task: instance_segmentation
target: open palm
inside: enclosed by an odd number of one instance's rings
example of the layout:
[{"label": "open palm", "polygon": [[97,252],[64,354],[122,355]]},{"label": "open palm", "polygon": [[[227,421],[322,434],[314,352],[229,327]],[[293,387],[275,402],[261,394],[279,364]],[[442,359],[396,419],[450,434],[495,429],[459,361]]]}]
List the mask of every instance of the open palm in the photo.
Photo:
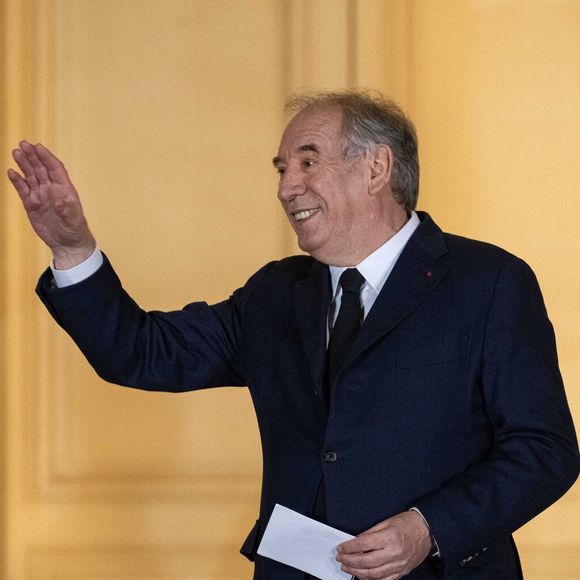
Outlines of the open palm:
[{"label": "open palm", "polygon": [[[51,249],[56,259],[75,256],[74,261],[78,262],[89,256],[95,246],[95,242],[86,222],[78,194],[70,180],[62,162],[41,144],[33,145],[23,140],[19,147],[13,151],[13,156],[23,175],[11,169],[8,172],[9,178],[20,196],[30,222],[36,233]],[[65,266],[75,265],[68,262]]]}]

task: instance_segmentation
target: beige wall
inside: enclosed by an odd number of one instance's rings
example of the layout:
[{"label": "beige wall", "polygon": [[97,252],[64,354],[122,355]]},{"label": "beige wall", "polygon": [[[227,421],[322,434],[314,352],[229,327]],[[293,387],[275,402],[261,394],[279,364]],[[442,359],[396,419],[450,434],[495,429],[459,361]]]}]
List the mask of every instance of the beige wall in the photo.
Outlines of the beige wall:
[{"label": "beige wall", "polygon": [[[525,258],[537,272],[557,334],[562,368],[574,414],[580,421],[580,368],[575,355],[580,341],[580,309],[575,303],[580,277],[576,221],[579,215],[580,151],[580,6],[576,0],[310,0],[0,0],[0,167],[7,167],[10,148],[22,137],[45,142],[65,160],[82,196],[96,237],[113,260],[126,286],[145,308],[175,308],[195,298],[219,301],[264,262],[294,251],[294,243],[275,200],[275,177],[269,166],[284,120],[281,112],[284,96],[299,86],[327,88],[357,85],[378,88],[398,99],[417,123],[421,142],[422,180],[420,209],[428,209],[447,230],[496,243]],[[4,178],[0,183],[0,282],[1,438],[1,577],[8,579],[234,579],[251,577],[251,566],[236,552],[257,512],[261,454],[253,412],[245,389],[231,389],[175,396],[126,390],[102,383],[39,305],[31,290],[49,255],[31,235],[17,200]],[[577,485],[563,500],[517,533],[527,579],[580,578],[580,543],[575,532],[580,515],[580,491]]]}]

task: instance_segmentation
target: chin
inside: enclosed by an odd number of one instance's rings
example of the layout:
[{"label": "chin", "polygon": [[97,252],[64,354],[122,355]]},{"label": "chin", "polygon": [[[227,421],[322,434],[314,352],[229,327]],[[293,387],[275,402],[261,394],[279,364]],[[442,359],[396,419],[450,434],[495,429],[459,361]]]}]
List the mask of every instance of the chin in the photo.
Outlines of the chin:
[{"label": "chin", "polygon": [[302,237],[298,236],[297,239],[297,243],[300,249],[305,252],[310,254],[311,252],[315,250],[315,245],[312,243],[310,243]]},{"label": "chin", "polygon": [[297,240],[298,245],[301,250],[320,262],[329,265],[343,266],[349,264],[349,260],[344,258],[340,259],[335,253],[329,252],[328,244],[327,246],[320,240],[313,240],[312,238],[308,239],[304,237],[298,237]]},{"label": "chin", "polygon": [[304,239],[299,237],[297,240],[298,245],[301,250],[309,254],[319,260],[318,256],[323,253],[320,243],[317,243],[313,240]]},{"label": "chin", "polygon": [[302,246],[299,243],[299,247],[317,261],[327,265],[334,265],[332,258],[328,256],[325,252],[315,248]]}]

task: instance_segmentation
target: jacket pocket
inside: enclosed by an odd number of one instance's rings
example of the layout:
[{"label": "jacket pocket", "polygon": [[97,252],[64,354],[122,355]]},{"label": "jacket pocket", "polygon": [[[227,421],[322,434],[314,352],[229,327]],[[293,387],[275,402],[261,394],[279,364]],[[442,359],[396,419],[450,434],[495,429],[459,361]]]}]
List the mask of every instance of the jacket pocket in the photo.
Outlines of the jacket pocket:
[{"label": "jacket pocket", "polygon": [[411,351],[407,351],[397,352],[395,356],[396,360],[396,364],[398,368],[410,368],[428,366],[461,360],[467,358],[469,343],[469,336],[461,336],[442,344],[436,344],[424,346],[422,345]]}]

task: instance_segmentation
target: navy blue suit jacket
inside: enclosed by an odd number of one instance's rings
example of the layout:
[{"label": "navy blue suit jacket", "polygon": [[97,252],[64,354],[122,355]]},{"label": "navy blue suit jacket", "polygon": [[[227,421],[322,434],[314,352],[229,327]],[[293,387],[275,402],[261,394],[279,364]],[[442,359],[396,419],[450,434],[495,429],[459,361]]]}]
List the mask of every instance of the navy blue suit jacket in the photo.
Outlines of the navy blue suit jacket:
[{"label": "navy blue suit jacket", "polygon": [[[422,222],[410,239],[360,331],[335,383],[329,411],[321,394],[324,379],[327,315],[330,298],[328,267],[305,255],[267,264],[227,300],[212,306],[198,302],[168,313],[142,311],[125,292],[108,262],[86,281],[63,289],[55,288],[49,271],[39,280],[38,293],[58,323],[71,335],[100,376],[112,382],[148,390],[183,391],[225,385],[248,385],[255,406],[263,445],[263,482],[260,517],[243,550],[252,558],[275,502],[310,515],[320,481],[324,483],[328,524],[356,535],[388,517],[414,506],[424,515],[439,546],[442,557],[427,559],[409,578],[516,578],[520,575],[511,533],[560,497],[573,483],[579,472],[578,447],[558,368],[554,336],[534,274],[524,262],[497,247],[442,233],[427,214],[420,214]],[[255,578],[285,580],[303,578],[298,571],[257,556]]]}]

